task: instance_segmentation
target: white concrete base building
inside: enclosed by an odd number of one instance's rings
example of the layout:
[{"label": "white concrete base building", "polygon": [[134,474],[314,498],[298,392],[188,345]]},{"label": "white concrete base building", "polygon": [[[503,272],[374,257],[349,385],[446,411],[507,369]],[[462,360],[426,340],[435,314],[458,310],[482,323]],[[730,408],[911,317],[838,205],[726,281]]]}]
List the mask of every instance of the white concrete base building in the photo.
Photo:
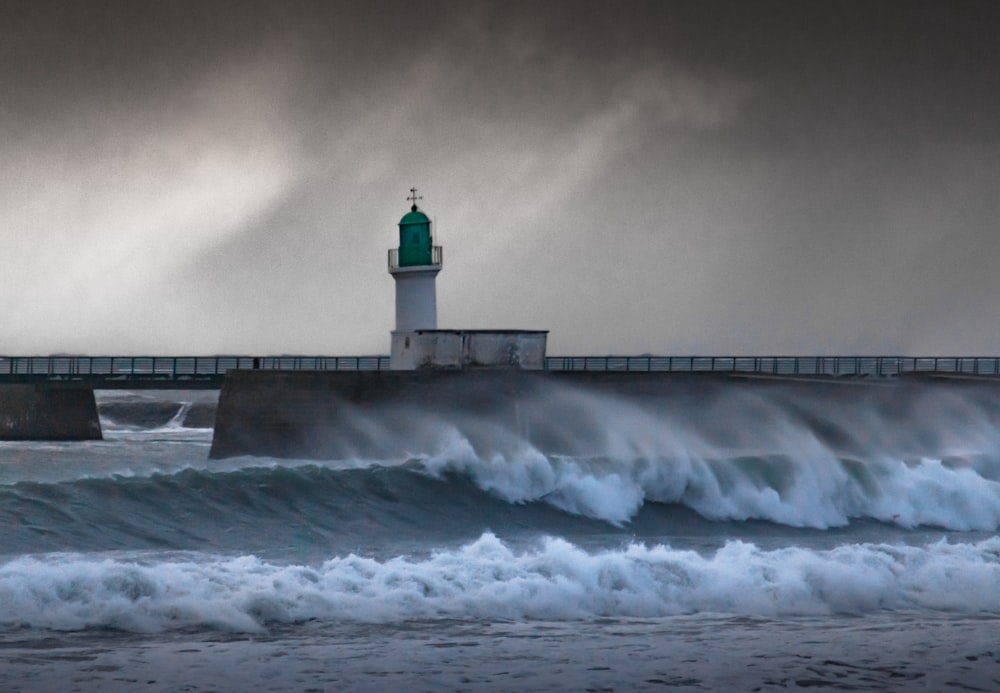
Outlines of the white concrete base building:
[{"label": "white concrete base building", "polygon": [[548,331],[510,330],[417,330],[413,331],[396,331],[392,332],[391,357],[391,368],[401,370],[411,370],[425,368],[452,369],[469,368],[503,368],[537,370],[543,369]]}]

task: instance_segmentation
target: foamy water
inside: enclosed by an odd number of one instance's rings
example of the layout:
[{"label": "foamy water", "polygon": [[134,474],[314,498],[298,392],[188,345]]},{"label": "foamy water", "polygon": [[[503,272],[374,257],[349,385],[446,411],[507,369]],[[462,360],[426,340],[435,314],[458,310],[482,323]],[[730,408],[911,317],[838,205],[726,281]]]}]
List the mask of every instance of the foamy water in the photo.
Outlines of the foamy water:
[{"label": "foamy water", "polygon": [[767,617],[873,613],[884,611],[918,611],[1000,615],[1000,539],[954,545],[944,540],[930,546],[848,545],[825,551],[796,547],[768,551],[738,540],[708,554],[633,543],[619,550],[586,551],[563,539],[547,538],[534,550],[514,551],[490,533],[469,544],[419,560],[403,556],[380,560],[351,554],[335,557],[315,566],[276,564],[252,556],[224,557],[201,554],[165,560],[152,554],[130,558],[53,554],[17,558],[0,567],[0,602],[5,605],[0,626],[69,630],[108,628],[132,632],[155,632],[193,628],[256,633],[273,624],[352,621],[385,624],[418,620],[591,620],[599,618],[652,618],[695,613]]}]

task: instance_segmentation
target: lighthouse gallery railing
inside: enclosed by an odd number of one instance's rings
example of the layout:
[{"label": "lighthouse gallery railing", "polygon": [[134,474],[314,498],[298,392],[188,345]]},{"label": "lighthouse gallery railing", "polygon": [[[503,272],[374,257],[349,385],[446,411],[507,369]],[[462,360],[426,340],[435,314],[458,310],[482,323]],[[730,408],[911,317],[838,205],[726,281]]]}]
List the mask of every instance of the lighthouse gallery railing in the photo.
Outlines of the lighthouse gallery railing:
[{"label": "lighthouse gallery railing", "polygon": [[[392,248],[388,250],[388,267],[390,271],[400,269],[399,258],[399,248]],[[443,259],[443,253],[442,246],[432,246],[431,259],[430,265],[435,266],[441,266]]]}]

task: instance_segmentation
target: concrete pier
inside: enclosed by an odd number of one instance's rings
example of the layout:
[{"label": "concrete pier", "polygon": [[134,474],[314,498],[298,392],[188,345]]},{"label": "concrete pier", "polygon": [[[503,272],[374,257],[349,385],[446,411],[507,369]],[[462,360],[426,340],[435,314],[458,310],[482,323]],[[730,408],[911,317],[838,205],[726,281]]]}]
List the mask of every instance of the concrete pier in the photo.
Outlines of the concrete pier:
[{"label": "concrete pier", "polygon": [[48,441],[74,441],[103,439],[93,390],[88,387],[68,386],[46,383],[30,384],[0,384],[0,440],[9,441],[25,440]]},{"label": "concrete pier", "polygon": [[472,414],[494,417],[499,424],[516,425],[517,404],[538,382],[523,372],[425,370],[417,371],[294,372],[288,371],[231,371],[224,380],[216,413],[211,458],[253,455],[286,458],[330,459],[348,456],[393,455],[407,452],[397,445],[403,440],[410,441],[416,453],[429,416]]},{"label": "concrete pier", "polygon": [[[674,427],[694,431],[723,446],[753,438],[767,449],[789,421],[845,455],[861,455],[874,435],[917,454],[921,450],[942,448],[971,401],[981,404],[975,411],[1000,411],[1000,382],[994,379],[962,380],[922,378],[846,379],[766,378],[716,374],[493,370],[450,370],[339,372],[230,371],[222,385],[210,457],[217,458],[246,455],[282,458],[329,459],[369,458],[392,459],[439,454],[450,438],[470,446],[481,460],[496,452],[507,454],[524,442],[547,454],[590,454],[605,447],[602,436],[627,438],[627,445],[646,445],[648,437],[666,438]],[[628,431],[641,431],[633,441]]]}]

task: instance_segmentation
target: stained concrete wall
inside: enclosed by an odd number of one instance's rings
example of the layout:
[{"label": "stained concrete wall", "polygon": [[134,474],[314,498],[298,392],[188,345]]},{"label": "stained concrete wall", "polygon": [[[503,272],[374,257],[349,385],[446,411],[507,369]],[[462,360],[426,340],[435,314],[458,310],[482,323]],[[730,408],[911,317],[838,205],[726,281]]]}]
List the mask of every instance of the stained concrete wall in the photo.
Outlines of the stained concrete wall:
[{"label": "stained concrete wall", "polygon": [[0,384],[0,440],[41,440],[52,441],[101,440],[102,433],[93,390],[86,387],[67,387],[46,383],[42,384]]},{"label": "stained concrete wall", "polygon": [[395,458],[410,455],[433,454],[441,443],[440,433],[451,427],[475,446],[477,441],[485,445],[503,436],[521,438],[551,453],[571,453],[575,430],[588,431],[596,425],[590,414],[573,406],[573,398],[559,398],[569,389],[640,400],[672,392],[682,397],[689,391],[706,392],[716,379],[666,373],[561,372],[507,369],[456,370],[427,369],[410,371],[299,372],[287,371],[228,371],[220,394],[210,458],[250,455],[282,458],[341,459],[354,457]]},{"label": "stained concrete wall", "polygon": [[[479,459],[522,454],[517,447],[525,441],[546,454],[592,455],[624,445],[649,443],[648,436],[669,438],[673,430],[683,430],[722,448],[784,449],[783,432],[791,429],[813,437],[845,457],[864,458],[872,444],[908,459],[947,452],[952,439],[972,417],[991,416],[990,427],[1000,427],[1000,381],[949,381],[903,378],[873,380],[749,378],[717,374],[496,370],[420,370],[412,371],[328,372],[229,371],[223,384],[210,457],[252,455],[285,458],[340,459],[355,457],[398,459],[422,455],[463,455],[469,445]],[[628,432],[637,426],[634,440]]]},{"label": "stained concrete wall", "polygon": [[[429,369],[412,371],[303,372],[282,371],[228,371],[221,390],[210,458],[252,455],[285,458],[340,459],[355,457],[396,458],[409,455],[433,454],[441,444],[441,433],[450,428],[475,445],[512,437],[526,440],[550,453],[569,454],[575,450],[577,432],[586,432],[600,426],[600,414],[581,406],[574,392],[640,402],[670,398],[669,406],[696,410],[720,388],[734,385],[731,378],[664,373],[564,372],[517,370],[461,370]],[[767,387],[762,383],[746,387]]]},{"label": "stained concrete wall", "polygon": [[385,371],[325,372],[258,371],[229,371],[224,381],[218,404],[210,458],[222,458],[243,455],[319,459],[377,455],[395,456],[407,453],[400,441],[412,441],[415,453],[427,425],[427,415],[446,416],[462,413],[476,413],[492,417],[506,425],[516,425],[516,402],[533,383],[519,377],[505,377],[504,373],[429,370],[402,372]]},{"label": "stained concrete wall", "polygon": [[410,370],[426,368],[462,369],[489,368],[537,370],[543,369],[546,349],[547,331],[510,330],[416,330],[393,332],[391,344],[391,367],[395,370]]}]

